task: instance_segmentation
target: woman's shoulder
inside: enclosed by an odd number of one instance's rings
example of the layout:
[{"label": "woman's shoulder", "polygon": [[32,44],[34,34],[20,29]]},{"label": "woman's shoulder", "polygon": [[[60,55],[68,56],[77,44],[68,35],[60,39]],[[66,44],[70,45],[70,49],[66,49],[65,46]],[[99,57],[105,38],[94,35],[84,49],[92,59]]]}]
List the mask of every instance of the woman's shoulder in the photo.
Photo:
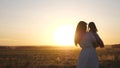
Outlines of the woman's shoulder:
[{"label": "woman's shoulder", "polygon": [[85,34],[89,37],[94,37],[94,33],[90,32],[88,32]]},{"label": "woman's shoulder", "polygon": [[91,32],[86,32],[86,35],[91,35],[93,33]]},{"label": "woman's shoulder", "polygon": [[90,32],[86,32],[85,35],[85,37],[91,37],[92,35],[92,33]]}]

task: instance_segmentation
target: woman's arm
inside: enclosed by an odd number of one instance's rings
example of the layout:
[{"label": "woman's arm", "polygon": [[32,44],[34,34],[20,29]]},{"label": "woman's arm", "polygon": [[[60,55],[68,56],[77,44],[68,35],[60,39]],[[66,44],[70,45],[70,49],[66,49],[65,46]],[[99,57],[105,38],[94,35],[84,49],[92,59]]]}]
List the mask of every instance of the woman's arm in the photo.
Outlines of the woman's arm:
[{"label": "woman's arm", "polygon": [[102,40],[97,33],[95,33],[95,37],[99,46],[101,47],[99,48],[103,48],[104,46],[104,44]]}]

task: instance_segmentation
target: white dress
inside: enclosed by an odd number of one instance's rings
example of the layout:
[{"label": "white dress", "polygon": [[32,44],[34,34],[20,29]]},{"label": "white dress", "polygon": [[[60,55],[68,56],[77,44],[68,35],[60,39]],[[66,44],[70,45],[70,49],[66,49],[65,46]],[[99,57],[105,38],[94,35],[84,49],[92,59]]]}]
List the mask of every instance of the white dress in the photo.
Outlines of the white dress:
[{"label": "white dress", "polygon": [[78,60],[77,68],[99,68],[98,58],[97,55],[96,50],[93,46],[93,42],[96,42],[96,40],[92,33],[91,32],[87,32],[84,36],[80,43],[79,42],[81,49],[82,47],[82,49],[79,55]]}]

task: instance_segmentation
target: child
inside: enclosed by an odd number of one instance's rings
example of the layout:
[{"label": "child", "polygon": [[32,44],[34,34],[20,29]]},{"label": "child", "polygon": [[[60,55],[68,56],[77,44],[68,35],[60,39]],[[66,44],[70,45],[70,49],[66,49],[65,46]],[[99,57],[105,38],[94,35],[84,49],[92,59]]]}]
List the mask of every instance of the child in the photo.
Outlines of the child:
[{"label": "child", "polygon": [[97,33],[97,29],[94,23],[95,22],[90,22],[88,25],[89,32],[92,32],[95,37],[97,41],[97,44],[94,44],[95,49],[97,47],[103,48],[104,47],[104,43],[103,42]]}]

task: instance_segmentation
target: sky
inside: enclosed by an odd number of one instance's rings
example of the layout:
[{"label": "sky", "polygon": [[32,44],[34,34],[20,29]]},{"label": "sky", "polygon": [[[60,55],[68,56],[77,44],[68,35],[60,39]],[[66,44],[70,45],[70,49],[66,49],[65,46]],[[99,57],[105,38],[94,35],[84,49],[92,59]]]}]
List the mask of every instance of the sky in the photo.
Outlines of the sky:
[{"label": "sky", "polygon": [[[60,26],[64,26],[67,25],[72,26],[75,31],[75,29],[79,21],[84,21],[88,23],[92,21],[94,21],[98,29],[98,33],[106,45],[107,44],[119,44],[120,42],[120,0],[0,0],[0,45],[60,45],[54,41],[53,36],[56,33],[54,33]],[[70,44],[73,45],[75,44]]]}]

